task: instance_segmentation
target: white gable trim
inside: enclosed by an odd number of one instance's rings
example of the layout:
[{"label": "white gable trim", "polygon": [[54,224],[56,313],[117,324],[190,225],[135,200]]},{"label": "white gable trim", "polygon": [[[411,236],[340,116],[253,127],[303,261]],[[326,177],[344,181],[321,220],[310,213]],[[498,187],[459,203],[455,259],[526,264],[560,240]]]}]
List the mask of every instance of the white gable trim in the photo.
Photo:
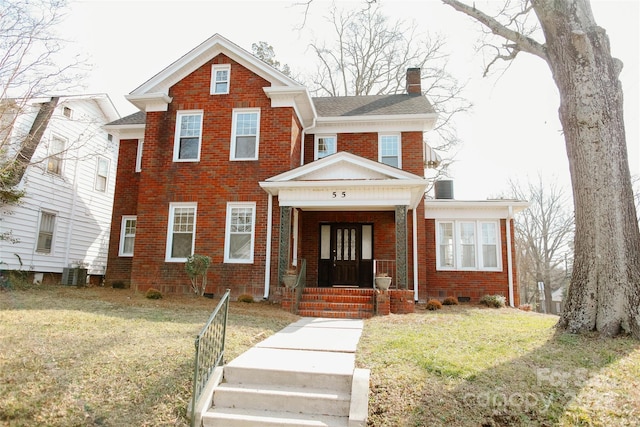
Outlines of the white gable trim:
[{"label": "white gable trim", "polygon": [[400,205],[406,205],[413,209],[422,201],[428,184],[426,179],[407,172],[345,152],[340,152],[268,179],[258,184],[268,193],[277,196],[280,206],[291,206],[314,210],[391,210]]}]

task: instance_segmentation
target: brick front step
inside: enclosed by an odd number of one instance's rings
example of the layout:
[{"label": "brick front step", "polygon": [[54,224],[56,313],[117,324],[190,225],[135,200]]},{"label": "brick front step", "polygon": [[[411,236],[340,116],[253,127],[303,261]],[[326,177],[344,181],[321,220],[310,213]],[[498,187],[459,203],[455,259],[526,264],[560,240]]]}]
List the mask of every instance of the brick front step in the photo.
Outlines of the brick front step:
[{"label": "brick front step", "polygon": [[364,319],[373,317],[373,311],[341,311],[319,310],[298,310],[298,315],[302,317],[312,317],[329,318],[352,319]]},{"label": "brick front step", "polygon": [[361,319],[373,317],[374,311],[374,289],[346,288],[305,288],[300,302],[298,306],[298,315],[305,317],[315,317]]}]

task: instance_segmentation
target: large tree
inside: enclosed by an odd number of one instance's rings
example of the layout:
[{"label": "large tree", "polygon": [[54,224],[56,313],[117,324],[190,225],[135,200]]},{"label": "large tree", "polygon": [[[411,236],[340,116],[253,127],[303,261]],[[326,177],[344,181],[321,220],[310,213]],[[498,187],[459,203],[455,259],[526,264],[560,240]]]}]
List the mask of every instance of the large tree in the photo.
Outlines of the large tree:
[{"label": "large tree", "polygon": [[[441,0],[446,4],[478,21],[504,41],[495,59],[513,59],[520,51],[532,54],[547,62],[560,95],[559,115],[563,130],[571,175],[575,214],[575,230],[573,271],[565,307],[557,327],[575,333],[595,331],[606,337],[628,332],[640,339],[640,233],[637,222],[629,167],[623,118],[623,94],[619,79],[622,63],[611,55],[609,40],[605,30],[597,25],[588,0],[523,0],[518,10],[506,9],[494,17],[457,0]],[[536,32],[527,31],[526,19],[537,21],[545,41],[535,39]]]}]

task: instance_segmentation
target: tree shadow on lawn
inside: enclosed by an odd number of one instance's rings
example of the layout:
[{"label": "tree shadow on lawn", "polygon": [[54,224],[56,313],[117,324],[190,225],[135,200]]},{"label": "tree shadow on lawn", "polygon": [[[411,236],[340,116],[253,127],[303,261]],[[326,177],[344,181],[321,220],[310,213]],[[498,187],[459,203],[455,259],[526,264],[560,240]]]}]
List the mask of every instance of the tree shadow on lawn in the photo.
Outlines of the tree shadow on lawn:
[{"label": "tree shadow on lawn", "polygon": [[640,343],[630,338],[602,339],[593,335],[584,336],[557,332],[545,344],[523,355],[472,374],[455,378],[455,373],[440,371],[432,366],[424,366],[433,375],[447,378],[451,385],[437,390],[426,385],[419,405],[412,414],[412,425],[499,426],[606,425],[634,425],[640,412],[640,380],[630,367],[640,364]]}]

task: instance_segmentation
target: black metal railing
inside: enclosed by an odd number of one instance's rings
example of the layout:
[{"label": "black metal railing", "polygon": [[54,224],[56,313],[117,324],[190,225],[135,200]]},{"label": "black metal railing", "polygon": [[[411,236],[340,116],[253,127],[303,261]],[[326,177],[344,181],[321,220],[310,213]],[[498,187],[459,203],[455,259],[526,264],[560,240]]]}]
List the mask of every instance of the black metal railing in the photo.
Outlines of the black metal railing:
[{"label": "black metal railing", "polygon": [[397,284],[396,269],[396,260],[384,260],[374,259],[374,280],[377,275],[383,273],[387,274],[388,276],[392,278],[391,284],[391,288],[398,288]]},{"label": "black metal railing", "polygon": [[195,413],[196,405],[203,391],[215,368],[223,363],[225,347],[225,341],[230,295],[230,291],[228,288],[223,296],[204,327],[195,339],[195,361],[193,383],[193,393],[191,405],[191,426],[195,427]]}]

